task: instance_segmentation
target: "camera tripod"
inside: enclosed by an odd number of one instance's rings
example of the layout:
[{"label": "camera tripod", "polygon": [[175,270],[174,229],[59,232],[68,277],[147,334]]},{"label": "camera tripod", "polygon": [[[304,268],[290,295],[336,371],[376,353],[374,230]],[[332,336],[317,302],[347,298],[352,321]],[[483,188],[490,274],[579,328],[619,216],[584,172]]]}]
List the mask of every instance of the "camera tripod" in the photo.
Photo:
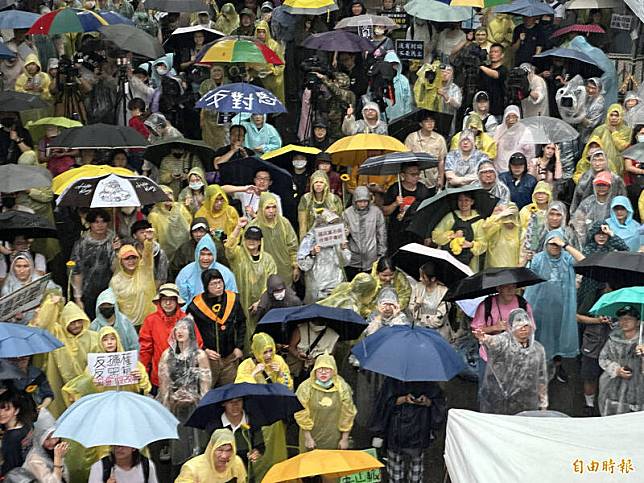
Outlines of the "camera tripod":
[{"label": "camera tripod", "polygon": [[72,79],[63,83],[62,84],[62,90],[59,95],[58,103],[62,106],[62,115],[67,118],[77,120],[86,125],[87,119],[85,108],[82,97],[79,91],[77,84]]},{"label": "camera tripod", "polygon": [[114,124],[118,126],[122,120],[122,126],[127,126],[127,112],[128,96],[126,84],[127,84],[127,68],[128,64],[125,62],[118,62],[122,60],[117,58],[118,66],[117,88],[115,101]]}]

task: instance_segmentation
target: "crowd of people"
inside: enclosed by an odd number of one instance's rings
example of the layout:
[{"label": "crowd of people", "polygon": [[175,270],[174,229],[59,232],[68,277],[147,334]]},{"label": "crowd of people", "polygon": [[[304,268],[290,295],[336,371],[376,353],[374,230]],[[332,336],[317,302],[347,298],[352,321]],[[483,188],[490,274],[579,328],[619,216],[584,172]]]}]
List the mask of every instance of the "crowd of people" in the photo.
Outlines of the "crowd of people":
[{"label": "crowd of people", "polygon": [[[377,447],[390,482],[428,482],[424,454],[437,438],[448,414],[444,387],[435,382],[404,382],[362,369],[338,331],[314,321],[303,321],[279,341],[257,324],[272,309],[312,304],[353,310],[365,321],[364,340],[384,327],[410,326],[434,329],[469,363],[466,379],[478,382],[479,411],[498,414],[547,409],[549,385],[569,383],[564,360],[579,359],[586,417],[644,410],[640,304],[621,308],[616,318],[594,315],[590,309],[601,296],[621,286],[575,275],[574,264],[595,253],[644,251],[644,150],[623,152],[644,141],[644,92],[633,79],[620,87],[605,52],[625,38],[608,30],[611,10],[571,10],[559,1],[540,3],[554,12],[536,17],[475,10],[478,26],[406,16],[403,29],[374,24],[368,33],[373,52],[323,52],[300,46],[312,35],[333,30],[338,21],[370,13],[400,19],[404,7],[391,0],[372,5],[350,0],[323,14],[293,15],[276,1],[205,2],[201,12],[181,13],[148,10],[144,2],[125,0],[18,2],[19,9],[42,14],[64,7],[115,11],[166,45],[166,55],[150,62],[129,53],[124,64],[100,34],[30,36],[25,29],[2,30],[3,44],[17,56],[0,60],[2,90],[36,95],[50,108],[21,112],[0,111],[0,163],[45,167],[54,178],[92,164],[125,169],[156,181],[168,199],[153,205],[90,209],[56,205],[53,185],[2,194],[2,210],[35,213],[56,224],[57,239],[18,235],[0,245],[0,294],[7,297],[47,274],[51,275],[39,307],[13,314],[10,322],[46,329],[64,344],[48,354],[9,359],[23,376],[3,383],[0,399],[2,476],[6,482],[259,482],[269,469],[296,451]],[[115,389],[92,378],[88,368],[88,353],[139,351],[134,383],[118,389],[154,397],[179,419],[179,437],[145,449],[120,446],[88,448],[53,436],[57,417],[82,396]],[[411,242],[442,249],[476,273],[484,269],[527,267],[545,281],[521,290],[514,284],[501,285],[468,316],[459,305],[443,300],[449,287],[432,261],[420,263],[408,274],[397,265],[397,250]],[[184,424],[207,392],[228,383],[281,384],[294,391],[302,406],[293,419],[250,431],[243,398],[223,401],[223,413],[201,431]],[[154,144],[169,143],[167,154],[150,160],[145,149],[84,149],[49,147],[65,130],[55,123],[33,131],[25,121],[53,115],[86,123],[125,124]],[[364,159],[385,153],[366,145],[352,166],[326,150],[335,142],[357,134],[396,135],[409,152],[431,155],[436,168],[412,161],[402,165],[398,176],[364,176],[357,171]],[[253,112],[236,116],[195,106],[200,97],[215,88],[240,80],[269,90],[288,110],[271,116]],[[199,63],[198,56],[212,33],[255,38],[285,61],[283,65]],[[445,216],[423,233],[409,227],[422,215],[419,205],[447,188],[455,191]],[[568,125],[576,136],[540,145],[522,120],[538,116]],[[423,41],[424,59],[410,61],[397,53],[396,40]],[[559,45],[593,58],[594,64],[538,54]],[[477,192],[496,197],[494,210],[484,217]],[[581,24],[601,27],[600,31],[579,29],[555,36],[556,28]],[[175,42],[174,30],[191,26],[189,42]],[[319,238],[333,228],[342,227],[334,242]],[[275,180],[288,171],[286,189]]]}]

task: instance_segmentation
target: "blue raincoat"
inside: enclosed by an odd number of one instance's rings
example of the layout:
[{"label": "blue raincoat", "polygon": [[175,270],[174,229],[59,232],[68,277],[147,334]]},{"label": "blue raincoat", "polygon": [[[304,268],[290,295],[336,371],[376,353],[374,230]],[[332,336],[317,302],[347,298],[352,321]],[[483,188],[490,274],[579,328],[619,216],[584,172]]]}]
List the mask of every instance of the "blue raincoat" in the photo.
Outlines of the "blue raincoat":
[{"label": "blue raincoat", "polygon": [[386,100],[387,106],[386,111],[387,119],[390,120],[400,117],[409,113],[413,110],[414,105],[413,100],[413,93],[408,79],[402,74],[402,64],[399,58],[394,51],[390,51],[384,56],[384,61],[397,64],[396,69],[396,74],[393,80],[395,95],[395,104],[392,105],[390,100]]},{"label": "blue raincoat", "polygon": [[[626,244],[631,252],[637,252],[642,244],[644,244],[644,236],[640,235],[641,226],[637,221],[633,220],[633,208],[629,199],[624,196],[616,196],[611,203],[610,217],[606,219],[608,225],[615,235],[620,237]],[[612,209],[616,206],[623,206],[628,212],[625,224],[621,224]]]},{"label": "blue raincoat", "polygon": [[183,308],[187,307],[195,296],[205,291],[201,279],[202,270],[199,264],[199,255],[201,250],[206,248],[212,252],[214,262],[207,268],[219,270],[223,277],[226,290],[238,292],[235,276],[229,268],[216,261],[217,254],[217,250],[214,242],[210,235],[205,235],[199,242],[195,249],[195,261],[188,264],[179,272],[175,282],[179,289],[180,294],[186,304]]},{"label": "blue raincoat", "polygon": [[[557,355],[568,358],[575,357],[578,353],[579,348],[576,315],[576,281],[573,266],[575,260],[571,255],[563,250],[559,258],[551,257],[546,248],[534,257],[529,268],[546,281],[529,287],[525,291],[524,297],[532,307],[534,319],[537,327],[536,339],[544,346],[548,360]],[[565,239],[562,231],[558,229],[549,232],[545,238],[545,243],[555,237]]]},{"label": "blue raincoat", "polygon": [[255,150],[256,147],[261,147],[264,154],[282,147],[282,140],[277,130],[271,125],[266,122],[266,117],[264,114],[264,119],[265,121],[261,129],[258,129],[252,120],[240,123],[245,127],[246,131],[245,139],[244,143],[245,147]]},{"label": "blue raincoat", "polygon": [[617,82],[617,75],[614,63],[606,55],[602,50],[591,45],[583,36],[579,35],[572,40],[569,45],[571,49],[583,52],[593,59],[596,65],[602,69],[604,73],[601,77],[602,84],[604,91],[603,95],[605,100],[605,106],[609,106],[618,102],[618,98],[617,91],[618,87]]},{"label": "blue raincoat", "polygon": [[101,328],[109,325],[107,319],[100,313],[99,309],[100,305],[106,303],[114,305],[115,311],[115,319],[113,327],[117,332],[120,338],[122,344],[125,351],[139,350],[139,342],[137,333],[132,322],[119,310],[117,301],[114,293],[110,287],[99,294],[96,303],[96,317],[91,323],[89,329],[98,333]]}]

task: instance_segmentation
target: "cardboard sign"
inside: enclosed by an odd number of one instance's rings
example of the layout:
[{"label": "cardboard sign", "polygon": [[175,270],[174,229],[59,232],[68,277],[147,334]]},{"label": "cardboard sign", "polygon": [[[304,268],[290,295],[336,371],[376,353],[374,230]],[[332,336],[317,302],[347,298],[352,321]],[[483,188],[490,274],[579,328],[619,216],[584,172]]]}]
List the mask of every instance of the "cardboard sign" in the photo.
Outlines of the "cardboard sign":
[{"label": "cardboard sign", "polygon": [[[372,470],[364,471],[350,475],[339,478],[338,481],[340,483],[374,483],[381,482],[381,469],[374,469]],[[376,458],[377,458],[377,454],[375,448],[370,448],[363,450],[365,452]]]},{"label": "cardboard sign", "polygon": [[396,40],[396,53],[400,59],[411,60],[424,60],[424,41],[414,40]]},{"label": "cardboard sign", "polygon": [[322,247],[330,247],[339,245],[345,241],[346,241],[345,231],[345,227],[343,223],[339,223],[319,228],[315,228],[316,244]]},{"label": "cardboard sign", "polygon": [[132,351],[109,353],[88,353],[88,368],[96,383],[105,386],[119,386],[137,383],[138,381],[131,373],[137,368],[138,356],[136,349]]},{"label": "cardboard sign", "polygon": [[30,310],[40,305],[47,286],[51,279],[51,275],[48,274],[1,298],[0,299],[0,320],[6,320],[10,319],[17,314],[23,312]]},{"label": "cardboard sign", "polygon": [[632,27],[633,23],[633,16],[629,15],[612,14],[611,19],[610,28],[629,31]]}]

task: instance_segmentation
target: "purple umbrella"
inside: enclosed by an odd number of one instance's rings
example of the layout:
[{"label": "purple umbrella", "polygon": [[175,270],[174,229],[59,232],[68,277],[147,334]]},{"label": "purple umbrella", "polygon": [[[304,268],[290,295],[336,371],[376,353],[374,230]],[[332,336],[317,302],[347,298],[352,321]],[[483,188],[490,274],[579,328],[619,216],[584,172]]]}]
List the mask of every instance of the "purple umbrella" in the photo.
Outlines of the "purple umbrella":
[{"label": "purple umbrella", "polygon": [[373,44],[366,38],[358,35],[352,32],[341,30],[335,30],[311,35],[301,43],[301,46],[313,50],[318,50],[332,52],[370,52],[374,50]]}]

